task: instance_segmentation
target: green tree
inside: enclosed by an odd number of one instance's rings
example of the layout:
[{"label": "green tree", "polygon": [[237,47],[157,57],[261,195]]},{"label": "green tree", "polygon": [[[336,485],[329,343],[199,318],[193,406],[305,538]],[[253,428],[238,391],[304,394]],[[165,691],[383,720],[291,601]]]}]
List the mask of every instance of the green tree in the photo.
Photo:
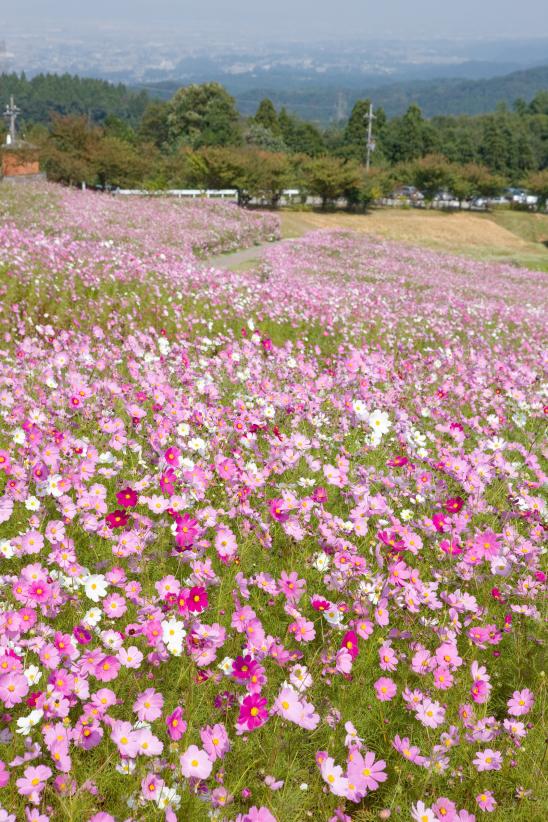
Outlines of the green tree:
[{"label": "green tree", "polygon": [[450,187],[453,179],[453,168],[446,158],[441,155],[429,155],[419,160],[415,161],[412,167],[412,181],[416,188],[423,193],[425,200],[431,204],[437,193]]},{"label": "green tree", "polygon": [[169,137],[169,124],[168,120],[169,108],[168,103],[161,101],[154,101],[149,103],[143,114],[141,121],[139,125],[138,134],[141,140],[152,143],[159,148],[167,145]]},{"label": "green tree", "polygon": [[109,187],[131,188],[139,184],[143,179],[147,170],[147,162],[143,154],[126,141],[117,137],[108,135],[97,141],[93,153],[93,163],[96,175],[97,183],[104,188]]},{"label": "green tree", "polygon": [[417,159],[425,154],[425,123],[421,110],[417,105],[413,104],[408,109],[404,116],[392,121],[386,137],[386,149],[387,155],[391,162],[396,163]]},{"label": "green tree", "polygon": [[168,103],[168,123],[169,137],[172,142],[186,144],[194,148],[205,146],[222,146],[237,145],[241,143],[241,135],[239,125],[239,117],[234,100],[218,82],[200,84],[193,84],[179,89]]},{"label": "green tree", "polygon": [[367,140],[368,126],[368,115],[371,102],[369,99],[357,100],[354,105],[344,132],[343,142],[346,146],[350,146],[358,148],[362,157],[365,155],[365,149]]},{"label": "green tree", "polygon": [[311,123],[299,120],[299,119],[288,114],[283,108],[280,112],[278,120],[284,142],[290,151],[305,154],[312,157],[319,156],[325,152],[325,146],[320,131]]},{"label": "green tree", "polygon": [[132,144],[136,143],[136,133],[129,123],[114,114],[109,114],[104,121],[104,131],[107,135]]},{"label": "green tree", "polygon": [[528,189],[539,197],[538,210],[545,209],[548,201],[548,169],[544,169],[529,176],[526,182]]},{"label": "green tree", "polygon": [[281,136],[281,129],[278,121],[278,117],[274,106],[272,102],[269,98],[264,98],[260,103],[254,118],[255,123],[267,129],[273,134],[277,136]]},{"label": "green tree", "polygon": [[322,208],[326,208],[328,204],[332,204],[338,199],[344,197],[354,203],[359,199],[359,192],[361,181],[360,169],[355,163],[334,157],[324,156],[307,161],[304,170],[307,189],[313,195],[320,197],[322,202]]}]

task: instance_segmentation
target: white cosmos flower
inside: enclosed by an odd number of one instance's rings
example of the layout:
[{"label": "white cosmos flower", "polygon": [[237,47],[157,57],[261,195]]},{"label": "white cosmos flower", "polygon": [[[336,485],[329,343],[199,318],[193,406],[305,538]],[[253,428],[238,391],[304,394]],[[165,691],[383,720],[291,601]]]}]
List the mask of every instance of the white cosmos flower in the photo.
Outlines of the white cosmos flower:
[{"label": "white cosmos flower", "polygon": [[84,585],[86,596],[94,602],[98,602],[107,595],[108,584],[103,574],[93,574],[85,578]]},{"label": "white cosmos flower", "polygon": [[328,555],[324,552],[320,552],[313,558],[313,567],[317,570],[321,572],[325,572],[329,567],[330,563],[330,559]]},{"label": "white cosmos flower", "polygon": [[32,686],[39,682],[42,677],[42,673],[39,668],[35,665],[30,665],[23,671],[29,685]]},{"label": "white cosmos flower", "polygon": [[43,711],[39,709],[34,709],[30,714],[25,717],[21,717],[17,719],[17,733],[26,736],[30,735],[31,729],[39,723],[43,716]]},{"label": "white cosmos flower", "polygon": [[64,491],[58,486],[62,479],[61,475],[55,474],[51,474],[48,478],[45,485],[49,494],[55,498],[61,497]]},{"label": "white cosmos flower", "polygon": [[9,559],[14,556],[15,552],[9,540],[3,539],[0,542],[0,553],[5,559]]},{"label": "white cosmos flower", "polygon": [[231,675],[233,668],[233,659],[229,657],[225,657],[218,666],[220,670],[222,670],[224,674],[228,676]]},{"label": "white cosmos flower", "polygon": [[359,420],[363,420],[367,419],[367,408],[364,402],[360,398],[353,401],[352,405],[354,413]]},{"label": "white cosmos flower", "polygon": [[186,633],[182,622],[172,618],[172,619],[162,621],[162,638],[168,650],[172,655],[177,656],[181,655],[183,647],[183,643]]},{"label": "white cosmos flower", "polygon": [[377,409],[370,414],[369,419],[369,424],[373,431],[382,435],[388,432],[391,427],[391,423],[388,414],[385,412]]},{"label": "white cosmos flower", "polygon": [[90,608],[84,616],[82,622],[86,625],[90,627],[95,627],[100,621],[102,617],[102,613],[101,609],[97,608]]}]

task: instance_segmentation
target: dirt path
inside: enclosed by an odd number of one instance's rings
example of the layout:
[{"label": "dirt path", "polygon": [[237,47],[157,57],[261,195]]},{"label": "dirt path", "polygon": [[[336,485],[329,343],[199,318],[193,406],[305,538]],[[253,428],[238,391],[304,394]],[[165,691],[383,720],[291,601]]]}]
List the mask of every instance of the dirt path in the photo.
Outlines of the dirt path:
[{"label": "dirt path", "polygon": [[282,240],[268,242],[237,251],[223,254],[208,258],[206,261],[207,266],[219,269],[230,270],[237,270],[246,266],[246,264],[258,262],[261,260],[264,251],[281,242],[291,242],[291,240]]}]

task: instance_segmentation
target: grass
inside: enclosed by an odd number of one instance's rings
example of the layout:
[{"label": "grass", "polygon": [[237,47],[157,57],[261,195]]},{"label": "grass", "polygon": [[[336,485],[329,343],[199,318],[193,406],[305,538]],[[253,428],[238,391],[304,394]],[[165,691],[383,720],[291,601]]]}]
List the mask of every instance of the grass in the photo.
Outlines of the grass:
[{"label": "grass", "polygon": [[548,269],[548,249],[543,243],[548,237],[548,215],[506,210],[496,210],[487,214],[430,210],[381,208],[364,215],[356,215],[343,212],[299,211],[281,211],[282,233],[283,238],[298,237],[311,230],[341,228],[368,233],[391,240],[406,242],[438,250],[484,259],[510,263],[544,271]]}]

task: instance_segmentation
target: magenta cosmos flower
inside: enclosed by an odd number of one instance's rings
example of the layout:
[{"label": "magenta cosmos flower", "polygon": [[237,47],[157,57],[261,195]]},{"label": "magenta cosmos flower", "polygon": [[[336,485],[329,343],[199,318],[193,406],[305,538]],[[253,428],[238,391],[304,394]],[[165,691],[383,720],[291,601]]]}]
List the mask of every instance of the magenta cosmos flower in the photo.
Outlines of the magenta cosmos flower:
[{"label": "magenta cosmos flower", "polygon": [[268,712],[266,708],[267,703],[267,699],[261,697],[257,694],[253,694],[245,697],[241,705],[238,721],[239,724],[245,724],[249,730],[259,727],[268,719]]},{"label": "magenta cosmos flower", "polygon": [[205,587],[197,586],[190,589],[186,602],[188,610],[195,613],[199,613],[205,610],[208,606],[208,597]]},{"label": "magenta cosmos flower", "polygon": [[138,493],[128,486],[122,490],[116,494],[116,500],[119,505],[124,508],[132,507],[136,505],[138,500]]},{"label": "magenta cosmos flower", "polygon": [[187,728],[187,723],[183,719],[183,710],[179,705],[171,714],[166,717],[166,722],[167,732],[171,740],[176,741],[182,738]]},{"label": "magenta cosmos flower", "polygon": [[288,511],[286,510],[284,500],[280,498],[276,498],[269,501],[269,511],[271,516],[277,521],[282,523],[287,521],[290,515]]}]

